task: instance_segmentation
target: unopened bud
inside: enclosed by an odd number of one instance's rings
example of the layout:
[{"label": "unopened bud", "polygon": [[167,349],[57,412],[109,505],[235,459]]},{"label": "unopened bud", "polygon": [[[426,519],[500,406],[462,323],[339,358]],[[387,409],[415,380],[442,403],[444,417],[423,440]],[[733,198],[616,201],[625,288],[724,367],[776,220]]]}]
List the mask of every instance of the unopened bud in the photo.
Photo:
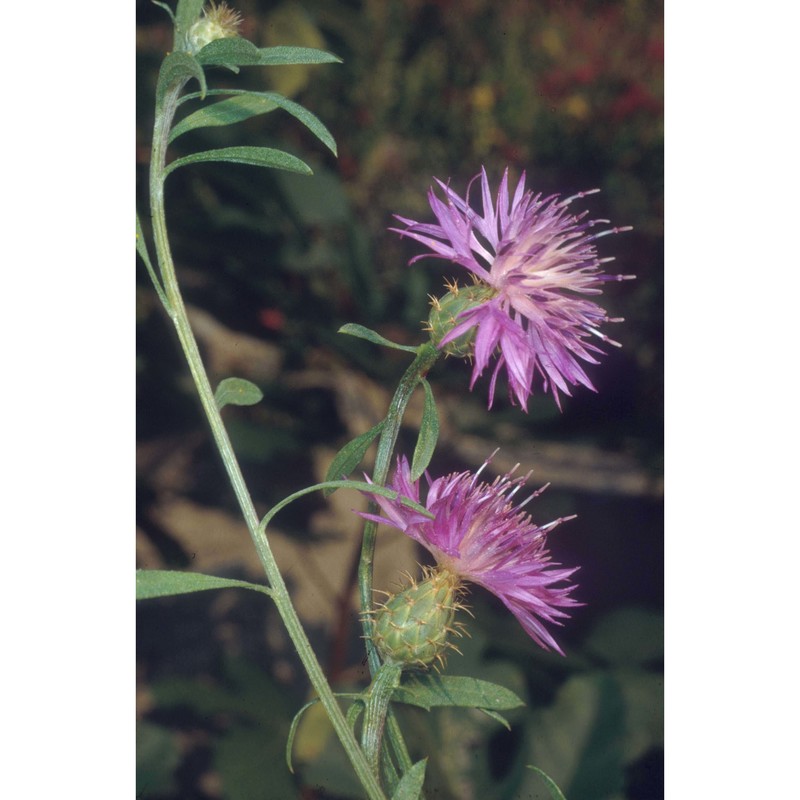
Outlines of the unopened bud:
[{"label": "unopened bud", "polygon": [[219,39],[237,37],[239,27],[242,21],[241,15],[223,2],[218,5],[211,1],[209,8],[203,10],[203,15],[189,29],[187,37],[190,52],[194,54],[198,52],[205,46],[211,42]]},{"label": "unopened bud", "polygon": [[461,635],[458,624],[454,628],[454,614],[459,607],[460,583],[458,577],[446,570],[427,570],[423,582],[413,582],[409,587],[390,597],[376,613],[373,640],[383,659],[411,668],[425,668],[437,661],[443,665],[446,649],[457,649],[447,640],[450,633]]}]

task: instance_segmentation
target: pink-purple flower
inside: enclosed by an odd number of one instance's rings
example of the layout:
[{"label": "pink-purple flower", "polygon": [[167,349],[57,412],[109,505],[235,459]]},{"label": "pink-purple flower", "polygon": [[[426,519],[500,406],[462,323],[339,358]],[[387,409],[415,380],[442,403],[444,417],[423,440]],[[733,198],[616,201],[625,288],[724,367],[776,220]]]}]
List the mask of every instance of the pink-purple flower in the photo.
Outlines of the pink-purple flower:
[{"label": "pink-purple flower", "polygon": [[371,494],[384,516],[362,513],[363,517],[397,528],[426,548],[434,557],[440,570],[446,570],[462,580],[479,584],[497,596],[515,616],[532,639],[543,648],[563,652],[543,623],[563,624],[557,620],[570,616],[562,610],[580,604],[569,596],[575,586],[567,581],[577,568],[563,568],[552,562],[547,547],[547,534],[562,522],[573,517],[560,518],[541,526],[535,524],[523,507],[541,492],[542,488],[515,506],[513,499],[528,477],[512,477],[513,471],[488,483],[480,481],[480,473],[489,460],[475,473],[468,472],[454,473],[431,481],[423,504],[434,517],[429,518],[400,501],[404,497],[420,503],[420,481],[411,481],[408,460],[401,456],[389,487],[399,493],[395,500]]},{"label": "pink-purple flower", "polygon": [[[411,259],[410,264],[429,255],[450,260],[466,268],[478,283],[493,290],[457,316],[453,329],[437,343],[442,348],[475,328],[474,361],[470,389],[493,357],[497,358],[489,386],[489,408],[493,402],[497,378],[503,366],[507,371],[510,395],[526,410],[537,373],[560,407],[560,392],[570,396],[570,386],[581,385],[596,390],[580,362],[595,364],[603,351],[590,340],[594,337],[611,345],[620,346],[599,330],[602,323],[623,321],[609,318],[606,311],[586,296],[602,294],[601,287],[606,281],[631,279],[635,276],[604,274],[601,266],[614,258],[598,258],[595,242],[599,237],[631,228],[611,228],[593,232],[594,227],[609,220],[586,220],[587,211],[576,215],[569,211],[573,200],[600,191],[595,189],[562,199],[557,195],[545,197],[526,190],[523,172],[512,198],[509,194],[507,169],[504,173],[494,205],[484,168],[471,182],[464,200],[438,178],[445,200],[438,199],[432,186],[428,199],[439,224],[423,223],[396,216],[407,228],[392,230],[423,243],[433,251]],[[480,177],[483,215],[469,205],[470,186]]]}]

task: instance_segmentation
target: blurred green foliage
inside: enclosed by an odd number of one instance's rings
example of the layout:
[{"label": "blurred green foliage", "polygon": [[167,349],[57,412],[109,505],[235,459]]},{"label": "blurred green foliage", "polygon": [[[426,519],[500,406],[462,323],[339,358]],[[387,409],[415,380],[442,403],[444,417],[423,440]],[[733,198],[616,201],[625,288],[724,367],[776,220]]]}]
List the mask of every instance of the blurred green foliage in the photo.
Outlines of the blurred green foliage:
[{"label": "blurred green foliage", "polygon": [[[638,281],[610,288],[603,300],[611,315],[627,318],[612,334],[625,345],[590,372],[600,393],[576,393],[560,415],[549,398],[535,398],[527,418],[499,396],[491,416],[483,413],[485,382],[460,404],[460,430],[501,442],[506,438],[584,443],[631,454],[657,478],[662,460],[663,146],[662,5],[637,0],[497,3],[490,0],[307,0],[302,3],[240,0],[245,36],[260,46],[286,44],[325,48],[343,58],[344,64],[211,73],[210,85],[277,91],[304,104],[331,130],[339,147],[337,160],[292,117],[278,110],[231,126],[194,129],[174,141],[173,158],[206,148],[251,145],[284,148],[313,166],[313,178],[229,165],[204,164],[175,171],[166,186],[170,232],[186,299],[229,328],[268,343],[280,353],[281,372],[257,383],[265,399],[251,408],[225,409],[257,502],[265,506],[314,481],[310,445],[342,446],[348,428],[330,388],[299,389],[281,376],[313,370],[321,359],[359,371],[391,388],[406,363],[404,356],[334,332],[346,322],[362,323],[401,343],[418,344],[428,299],[453,272],[436,260],[405,266],[419,248],[389,232],[393,213],[428,220],[427,191],[435,175],[461,191],[484,164],[495,186],[505,166],[543,193],[603,189],[584,207],[634,231],[603,241],[603,255],[616,255],[619,272],[636,273]],[[403,723],[428,765],[429,798],[547,798],[547,788],[526,765],[540,766],[558,782],[569,800],[655,800],[663,795],[661,504],[658,497],[619,497],[553,488],[542,500],[542,515],[578,512],[584,533],[559,534],[555,554],[566,563],[580,563],[581,608],[563,630],[567,659],[541,653],[492,599],[479,595],[464,658],[451,658],[452,672],[500,682],[527,699],[528,707],[509,714],[511,733],[478,711],[402,709]],[[298,733],[301,768],[296,777],[287,772],[282,751],[292,714],[307,700],[304,680],[262,641],[271,612],[239,598],[232,610],[239,638],[233,653],[207,598],[152,601],[139,630],[142,689],[150,699],[138,724],[139,793],[150,800],[359,797],[351,775],[326,722],[310,716]],[[138,436],[148,442],[205,431],[176,346],[142,268],[138,273]],[[137,206],[144,212],[155,77],[172,38],[169,17],[154,4],[137,1]],[[184,492],[199,502],[234,508],[210,447],[198,448]],[[191,559],[148,512],[163,488],[143,475],[139,496],[140,524],[168,567],[184,568]],[[468,378],[463,365],[451,358],[429,377],[435,390],[465,395]],[[311,510],[291,510],[283,524],[306,538]],[[352,625],[344,649],[356,663],[361,649]],[[313,631],[323,655],[332,631]],[[446,449],[433,464],[450,468]]]}]

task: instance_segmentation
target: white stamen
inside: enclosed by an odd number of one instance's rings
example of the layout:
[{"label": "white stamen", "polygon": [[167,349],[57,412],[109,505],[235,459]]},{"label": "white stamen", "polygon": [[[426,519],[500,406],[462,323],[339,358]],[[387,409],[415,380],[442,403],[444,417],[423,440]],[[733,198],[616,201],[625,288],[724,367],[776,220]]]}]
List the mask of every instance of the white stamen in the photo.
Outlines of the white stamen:
[{"label": "white stamen", "polygon": [[576,199],[580,199],[587,196],[598,193],[601,191],[599,188],[578,192],[577,194],[571,196],[564,201],[565,204],[569,203]]},{"label": "white stamen", "polygon": [[526,500],[519,504],[518,508],[521,509],[531,501],[543,493],[551,484],[549,481],[548,483],[541,487],[530,495]]}]

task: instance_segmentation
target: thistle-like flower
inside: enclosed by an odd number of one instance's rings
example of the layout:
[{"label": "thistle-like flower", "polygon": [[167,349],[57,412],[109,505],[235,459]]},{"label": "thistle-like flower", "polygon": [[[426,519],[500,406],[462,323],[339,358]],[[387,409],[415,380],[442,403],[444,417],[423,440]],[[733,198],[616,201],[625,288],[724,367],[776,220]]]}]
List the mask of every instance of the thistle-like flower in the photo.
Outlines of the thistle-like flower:
[{"label": "thistle-like flower", "polygon": [[437,561],[436,572],[449,574],[458,580],[450,584],[459,590],[465,580],[481,585],[499,598],[515,616],[532,639],[543,648],[563,652],[543,623],[561,624],[558,619],[570,616],[560,609],[581,605],[569,596],[575,586],[566,581],[578,568],[563,568],[551,562],[546,540],[547,534],[560,523],[573,517],[560,518],[542,526],[534,524],[523,507],[547,487],[537,491],[516,506],[512,500],[529,476],[512,478],[514,470],[490,483],[480,481],[480,474],[490,459],[474,474],[470,472],[455,473],[431,481],[424,505],[434,517],[428,517],[404,504],[403,496],[420,504],[420,481],[411,481],[408,460],[401,456],[389,487],[399,493],[395,500],[371,494],[384,516],[359,512],[362,517],[397,528],[426,548]]},{"label": "thistle-like flower", "polygon": [[573,200],[600,191],[595,189],[562,199],[557,195],[546,197],[525,190],[525,172],[521,177],[512,198],[508,192],[508,169],[504,173],[494,206],[485,169],[469,183],[481,178],[482,215],[469,205],[469,186],[464,200],[437,178],[446,200],[440,200],[431,187],[428,200],[439,224],[423,223],[396,216],[407,228],[392,230],[427,245],[433,252],[413,257],[410,264],[429,255],[450,260],[468,269],[480,290],[471,289],[477,300],[459,313],[449,331],[436,343],[443,350],[457,340],[470,342],[474,359],[471,390],[494,354],[498,356],[489,387],[489,408],[493,403],[497,376],[504,365],[507,369],[510,394],[526,410],[536,374],[541,376],[544,391],[551,391],[560,409],[560,392],[570,396],[570,386],[581,384],[596,391],[580,362],[598,363],[594,355],[604,352],[588,340],[593,336],[611,345],[621,346],[598,330],[603,322],[621,322],[621,318],[609,318],[605,310],[584,296],[601,294],[603,282],[631,279],[636,276],[604,274],[600,267],[614,258],[598,258],[595,242],[599,237],[631,228],[612,228],[593,233],[592,228],[609,220],[584,220],[588,212],[573,214],[568,210]]}]

